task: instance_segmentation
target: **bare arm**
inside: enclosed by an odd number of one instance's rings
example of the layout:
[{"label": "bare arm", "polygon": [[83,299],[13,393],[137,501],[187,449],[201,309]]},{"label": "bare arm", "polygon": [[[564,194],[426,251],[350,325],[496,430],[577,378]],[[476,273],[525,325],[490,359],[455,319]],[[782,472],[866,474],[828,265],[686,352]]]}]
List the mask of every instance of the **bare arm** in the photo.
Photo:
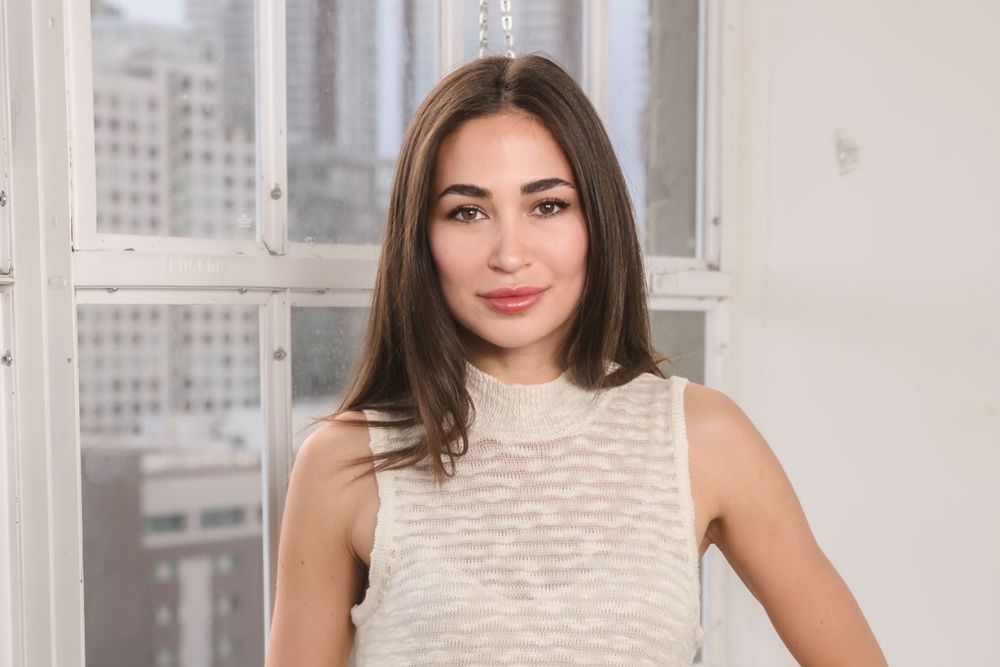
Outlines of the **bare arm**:
[{"label": "bare arm", "polygon": [[336,423],[325,424],[307,438],[298,453],[289,483],[279,545],[276,598],[265,667],[333,667],[347,665],[353,645],[354,629],[350,617],[350,608],[360,600],[366,581],[366,571],[352,544],[353,522],[364,484],[375,484],[370,476],[358,479],[364,469],[350,465],[350,461],[367,453],[367,433],[361,428]]},{"label": "bare arm", "polygon": [[852,593],[816,543],[792,486],[767,443],[743,412],[725,395],[693,383],[685,389],[685,410],[693,479],[696,474],[711,512],[705,537],[716,544],[753,595],[761,602],[779,635],[800,665],[807,667],[885,667],[886,661]]}]

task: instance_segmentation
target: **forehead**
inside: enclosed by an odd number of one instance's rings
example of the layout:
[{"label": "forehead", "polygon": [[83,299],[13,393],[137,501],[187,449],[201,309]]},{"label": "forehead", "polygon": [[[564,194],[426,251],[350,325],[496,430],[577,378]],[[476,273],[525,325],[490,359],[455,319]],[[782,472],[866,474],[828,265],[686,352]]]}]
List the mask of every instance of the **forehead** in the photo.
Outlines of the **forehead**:
[{"label": "forehead", "polygon": [[518,187],[523,183],[540,178],[558,177],[572,183],[572,170],[560,146],[545,125],[529,115],[516,113],[504,113],[474,119],[465,123],[441,144],[435,170],[435,186],[440,189],[455,183],[468,183],[485,186],[509,183]]}]

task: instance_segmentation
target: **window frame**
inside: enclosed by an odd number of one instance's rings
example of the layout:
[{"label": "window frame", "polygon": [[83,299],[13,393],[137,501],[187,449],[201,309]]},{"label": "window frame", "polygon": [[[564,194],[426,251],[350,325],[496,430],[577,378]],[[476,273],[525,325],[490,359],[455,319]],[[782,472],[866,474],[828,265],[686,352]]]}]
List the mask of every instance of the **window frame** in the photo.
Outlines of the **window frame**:
[{"label": "window frame", "polygon": [[[6,202],[0,209],[0,355],[4,360],[0,366],[0,498],[5,500],[0,506],[4,511],[0,512],[0,648],[0,662],[21,665],[21,625],[18,583],[20,579],[20,556],[17,508],[9,500],[18,497],[18,463],[15,453],[15,415],[13,370],[6,355],[13,353],[13,310],[12,306],[14,278],[11,271],[12,211],[14,207],[9,179],[10,145],[8,65],[6,49],[0,49],[0,189]],[[7,43],[8,37],[4,0],[0,0],[0,44]]]},{"label": "window frame", "polygon": [[[11,499],[18,497],[17,462],[15,455],[15,413],[12,363],[13,345],[13,312],[12,305],[14,280],[11,269],[11,224],[13,204],[10,200],[9,164],[10,134],[7,111],[9,107],[6,53],[0,49],[0,190],[4,203],[0,208],[0,498]],[[20,659],[20,624],[19,607],[14,605],[16,584],[20,577],[20,563],[17,518],[14,511],[0,512],[0,647],[6,647],[0,654],[0,661],[6,660],[13,664]],[[0,42],[7,39],[5,13],[0,2]]]},{"label": "window frame", "polygon": [[[290,350],[290,315],[292,306],[363,306],[369,300],[379,253],[376,246],[289,243],[287,229],[287,148],[283,136],[286,100],[284,72],[285,12],[283,0],[255,1],[257,100],[258,241],[179,238],[97,233],[90,4],[67,0],[0,0],[0,32],[8,51],[0,54],[0,123],[10,127],[10,171],[0,175],[9,200],[0,214],[9,216],[17,244],[0,242],[0,263],[9,251],[17,277],[0,275],[0,340],[15,349],[12,367],[0,367],[0,445],[0,491],[18,502],[4,504],[0,514],[0,645],[11,648],[1,656],[13,665],[42,664],[85,665],[79,419],[75,305],[97,303],[253,303],[261,306],[261,371],[267,450],[263,465],[263,506],[265,538],[265,629],[270,627],[280,521],[291,458],[291,365],[287,356],[274,357],[279,348]],[[734,165],[735,112],[730,97],[734,56],[735,2],[702,0],[702,163],[700,184],[704,226],[697,258],[646,257],[651,310],[703,310],[707,313],[706,383],[725,391],[728,350],[732,221],[726,215],[734,188],[724,166]],[[608,0],[586,0],[586,89],[603,120],[608,118]],[[720,612],[727,577],[717,554],[706,557],[705,627],[710,647],[699,665],[725,665],[725,628]],[[439,72],[448,72],[463,61],[463,0],[439,0]],[[19,117],[6,118],[4,111],[16,99]],[[275,184],[283,191],[279,198],[269,196]],[[32,56],[6,60],[7,52]]]},{"label": "window frame", "polygon": [[[13,323],[12,300],[14,280],[10,268],[12,202],[9,201],[10,188],[9,175],[10,128],[8,123],[9,89],[7,82],[7,53],[0,48],[0,190],[5,202],[0,208],[0,498],[9,499],[17,497],[17,461],[15,457],[15,443],[12,358],[7,356],[13,352]],[[19,607],[14,605],[16,584],[20,577],[19,541],[15,511],[2,511],[0,515],[0,648],[0,663],[20,664],[20,622]],[[0,42],[7,42],[5,13],[0,1]]]}]

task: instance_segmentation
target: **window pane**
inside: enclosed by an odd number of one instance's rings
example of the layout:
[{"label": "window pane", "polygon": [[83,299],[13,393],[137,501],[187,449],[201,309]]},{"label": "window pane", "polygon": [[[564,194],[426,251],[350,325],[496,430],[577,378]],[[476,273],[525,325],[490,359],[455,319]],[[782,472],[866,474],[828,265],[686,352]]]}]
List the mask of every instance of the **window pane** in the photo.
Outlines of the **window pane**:
[{"label": "window pane", "polygon": [[650,313],[653,344],[659,352],[670,359],[670,363],[665,363],[660,366],[669,376],[678,375],[700,384],[705,382],[706,313],[699,311],[665,311],[657,310]]},{"label": "window pane", "polygon": [[208,238],[249,239],[256,238],[255,118],[254,103],[254,0],[235,0],[223,3],[174,0],[112,2],[105,0],[92,2],[95,146],[97,177],[97,232]]},{"label": "window pane", "polygon": [[698,116],[699,0],[671,0],[667,2],[651,2],[647,0],[623,0],[614,3],[610,23],[610,134],[631,189],[647,254],[690,257],[697,256],[698,158]]},{"label": "window pane", "polygon": [[224,656],[232,656],[233,664],[263,664],[263,572],[261,455],[264,433],[260,394],[259,308],[242,306],[88,305],[78,307],[86,641],[86,665],[178,665],[208,667]]},{"label": "window pane", "polygon": [[[512,29],[514,48],[516,54],[539,53],[553,59],[583,85],[585,73],[584,43],[585,27],[585,9],[583,0],[523,0],[512,4]],[[467,62],[478,57],[480,45],[480,0],[464,0],[465,46],[464,51]],[[489,2],[488,32],[490,52],[496,54],[506,54],[500,0]]]},{"label": "window pane", "polygon": [[340,406],[343,392],[350,378],[367,327],[368,309],[343,307],[297,307],[292,309],[291,325],[292,341],[292,373],[293,447],[296,451],[311,431],[298,432],[315,419],[333,413]]},{"label": "window pane", "polygon": [[403,134],[412,113],[436,82],[439,26],[437,0],[378,0],[370,3],[351,0],[286,0],[287,39],[288,191],[289,239],[296,242],[372,244],[381,243],[392,175]]}]

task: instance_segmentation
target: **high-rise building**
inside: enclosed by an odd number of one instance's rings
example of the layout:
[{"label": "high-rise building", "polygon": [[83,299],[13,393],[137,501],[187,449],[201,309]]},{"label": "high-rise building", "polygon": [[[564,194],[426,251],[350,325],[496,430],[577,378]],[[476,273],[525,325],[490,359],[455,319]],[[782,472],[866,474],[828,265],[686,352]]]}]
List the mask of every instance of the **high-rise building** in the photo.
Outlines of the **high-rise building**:
[{"label": "high-rise building", "polygon": [[[135,665],[208,667],[214,665],[259,665],[263,663],[262,516],[260,501],[260,465],[257,456],[228,453],[185,454],[144,452],[116,438],[83,450],[83,474],[95,475],[100,483],[83,484],[86,631],[86,661],[88,665]],[[88,525],[88,519],[101,525]]]},{"label": "high-rise building", "polygon": [[[254,238],[257,188],[253,131],[226,121],[223,81],[228,71],[212,55],[212,42],[183,29],[129,23],[112,14],[93,18],[95,143],[97,176],[97,228],[99,232],[208,238]],[[215,414],[259,401],[259,318],[255,309],[145,306],[88,306],[79,310],[79,343],[84,363],[94,364],[81,371],[81,428],[83,432],[141,434],[141,424],[172,414]]]},{"label": "high-rise building", "polygon": [[[138,304],[130,305],[82,305],[78,309],[87,664],[190,665],[259,664],[263,662],[263,575],[259,313],[257,307]],[[245,44],[242,65],[233,33],[213,30],[205,14],[195,17],[196,29],[133,22],[109,2],[100,3],[92,16],[98,232],[151,236],[246,239],[255,238],[257,191],[253,106],[253,43]],[[205,13],[211,3],[192,3]]]}]

